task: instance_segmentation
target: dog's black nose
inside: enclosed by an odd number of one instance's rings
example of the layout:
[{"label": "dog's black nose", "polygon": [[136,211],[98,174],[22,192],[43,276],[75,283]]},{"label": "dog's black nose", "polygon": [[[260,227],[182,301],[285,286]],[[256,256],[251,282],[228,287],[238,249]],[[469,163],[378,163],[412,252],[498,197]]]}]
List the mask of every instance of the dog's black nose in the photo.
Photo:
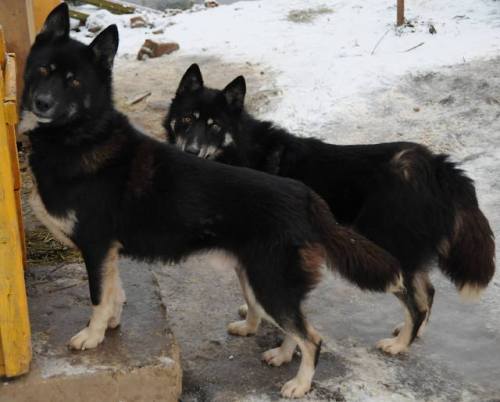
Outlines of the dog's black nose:
[{"label": "dog's black nose", "polygon": [[51,109],[52,109],[55,103],[53,98],[51,95],[47,94],[37,94],[34,100],[35,112],[45,113]]},{"label": "dog's black nose", "polygon": [[199,154],[200,150],[199,148],[193,145],[189,145],[185,147],[185,152],[192,154],[196,156]]}]

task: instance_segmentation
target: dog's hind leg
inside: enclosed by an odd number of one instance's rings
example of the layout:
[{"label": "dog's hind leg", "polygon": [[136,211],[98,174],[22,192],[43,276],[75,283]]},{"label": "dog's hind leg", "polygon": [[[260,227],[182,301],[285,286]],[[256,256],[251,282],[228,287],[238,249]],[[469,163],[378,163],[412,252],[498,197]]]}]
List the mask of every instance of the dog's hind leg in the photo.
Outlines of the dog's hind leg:
[{"label": "dog's hind leg", "polygon": [[287,337],[290,336],[295,343],[299,346],[301,353],[301,363],[297,374],[295,377],[284,384],[281,390],[282,396],[288,398],[301,398],[310,390],[315,370],[319,357],[322,342],[320,336],[312,326],[306,322],[304,322],[305,330],[305,334],[293,330],[289,332],[285,329],[287,332]]},{"label": "dog's hind leg", "polygon": [[240,336],[246,336],[255,334],[259,327],[261,320],[259,309],[255,296],[248,282],[247,276],[243,268],[237,267],[236,270],[240,284],[247,305],[246,320],[237,321],[229,324],[227,329],[230,334]]},{"label": "dog's hind leg", "polygon": [[284,363],[287,363],[291,361],[294,353],[297,346],[297,342],[292,335],[287,333],[282,343],[279,347],[274,348],[267,351],[262,354],[262,360],[268,364],[276,367],[280,366]]},{"label": "dog's hind leg", "polygon": [[427,312],[426,317],[424,321],[420,327],[418,332],[416,336],[421,337],[425,331],[427,325],[429,321],[432,308],[434,299],[435,291],[435,289],[431,282],[427,273],[425,273],[426,286],[427,300]]},{"label": "dog's hind leg", "polygon": [[71,339],[69,345],[72,349],[82,350],[94,348],[101,343],[104,339],[106,329],[113,326],[114,324],[118,325],[121,312],[121,304],[124,299],[124,295],[121,285],[118,268],[118,255],[119,245],[115,243],[110,246],[106,252],[99,253],[94,250],[91,253],[84,249],[82,250],[88,274],[91,298],[93,306],[92,314],[88,325]]},{"label": "dog's hind leg", "polygon": [[422,304],[422,298],[427,299],[425,288],[418,285],[422,282],[415,276],[406,276],[404,281],[406,289],[402,292],[395,294],[402,303],[405,309],[405,321],[402,327],[398,332],[397,336],[390,338],[380,340],[376,346],[381,350],[386,353],[394,355],[405,352],[414,340],[427,315],[428,310],[427,305]]},{"label": "dog's hind leg", "polygon": [[[430,280],[429,276],[427,272],[419,272],[415,274],[413,281],[413,285],[415,292],[415,297],[419,307],[419,311],[425,311],[425,318],[419,328],[417,333],[417,337],[420,337],[424,334],[426,326],[429,320],[433,302],[435,290]],[[397,337],[405,324],[406,323],[400,323],[393,331],[393,335]]]}]

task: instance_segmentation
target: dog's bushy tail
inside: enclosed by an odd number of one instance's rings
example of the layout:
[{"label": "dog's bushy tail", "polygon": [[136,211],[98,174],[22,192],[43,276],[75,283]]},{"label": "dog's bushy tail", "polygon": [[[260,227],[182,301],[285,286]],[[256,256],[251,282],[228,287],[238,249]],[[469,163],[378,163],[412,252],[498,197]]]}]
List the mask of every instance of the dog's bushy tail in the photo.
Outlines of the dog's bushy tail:
[{"label": "dog's bushy tail", "polygon": [[493,277],[495,270],[495,247],[494,236],[487,219],[479,208],[473,181],[465,175],[463,171],[457,168],[455,164],[449,161],[445,155],[437,155],[436,160],[436,172],[440,188],[447,203],[452,210],[453,215],[447,236],[438,244],[439,266],[443,273],[450,278],[457,288],[461,296],[467,299],[477,299]]},{"label": "dog's bushy tail", "polygon": [[364,290],[398,293],[404,290],[402,273],[400,265],[397,259],[383,249],[348,227],[343,226],[336,223],[326,202],[315,193],[311,191],[311,217],[312,223],[319,232],[326,255],[327,264],[332,269],[337,271],[347,280]]}]

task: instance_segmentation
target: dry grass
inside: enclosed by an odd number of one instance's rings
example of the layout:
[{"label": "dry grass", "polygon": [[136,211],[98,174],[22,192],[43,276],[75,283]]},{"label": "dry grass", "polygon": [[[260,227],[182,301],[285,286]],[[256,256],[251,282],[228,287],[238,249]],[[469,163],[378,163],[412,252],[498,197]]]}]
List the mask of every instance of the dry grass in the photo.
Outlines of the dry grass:
[{"label": "dry grass", "polygon": [[27,158],[25,153],[20,150],[19,157],[21,178],[22,184],[21,197],[26,240],[27,258],[27,262],[29,267],[42,265],[47,266],[73,263],[82,261],[80,254],[77,250],[69,248],[53,238],[49,231],[42,225],[37,220],[34,216],[28,201],[32,186],[32,179],[27,166]]},{"label": "dry grass", "polygon": [[320,6],[322,7],[304,9],[300,10],[291,10],[288,15],[287,18],[289,21],[297,23],[310,23],[314,21],[317,17],[321,15],[333,13],[334,10],[325,6]]},{"label": "dry grass", "polygon": [[49,232],[44,228],[31,230],[26,232],[27,261],[29,266],[33,266],[40,265],[47,266],[73,263],[82,261],[81,256],[78,250],[70,248],[62,244],[53,238]]}]

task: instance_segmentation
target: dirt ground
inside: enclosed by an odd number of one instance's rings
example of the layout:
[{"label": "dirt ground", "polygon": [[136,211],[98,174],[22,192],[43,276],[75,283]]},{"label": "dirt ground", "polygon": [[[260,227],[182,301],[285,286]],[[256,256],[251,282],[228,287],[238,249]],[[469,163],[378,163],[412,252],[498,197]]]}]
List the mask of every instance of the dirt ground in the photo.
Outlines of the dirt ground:
[{"label": "dirt ground", "polygon": [[[372,347],[378,339],[388,336],[393,326],[401,321],[402,313],[396,301],[387,296],[365,294],[336,278],[326,279],[312,296],[307,306],[308,314],[326,340],[312,391],[305,400],[327,401],[500,401],[500,277],[498,273],[481,302],[473,305],[462,304],[451,285],[437,271],[433,277],[438,291],[429,328],[423,339],[418,340],[406,357],[386,357]],[[475,179],[481,204],[498,237],[500,231],[499,194],[500,154],[500,73],[497,59],[471,62],[402,77],[392,87],[341,102],[318,132],[304,134],[333,138],[338,143],[369,143],[399,140],[424,142],[434,150],[452,153],[457,160],[464,160],[463,168]],[[182,350],[184,373],[184,401],[258,401],[279,400],[279,388],[298,368],[298,358],[288,367],[270,368],[260,363],[260,353],[279,342],[280,334],[270,326],[264,326],[257,336],[241,339],[226,335],[226,323],[237,319],[236,309],[242,300],[234,273],[207,266],[203,259],[194,258],[184,264],[171,267],[155,267],[156,277],[172,328]],[[161,122],[183,72],[193,62],[199,62],[208,86],[221,87],[240,74],[245,75],[248,85],[248,108],[256,114],[271,110],[280,100],[281,89],[275,84],[275,74],[266,66],[249,63],[240,65],[223,63],[211,57],[188,58],[174,55],[142,62],[121,58],[115,68],[115,97],[118,107],[129,115],[134,123],[155,137],[162,138]],[[150,91],[148,98],[131,106],[131,99]]]},{"label": "dirt ground", "polygon": [[[236,64],[224,63],[222,66],[221,61],[211,56],[190,58],[173,56],[141,61],[123,57],[117,61],[114,72],[115,82],[115,98],[118,108],[130,116],[133,122],[146,132],[158,138],[163,140],[163,129],[161,125],[181,78],[184,73],[192,63],[199,63],[207,86],[222,88],[239,75],[244,75],[249,85],[249,94],[247,100],[247,106],[250,111],[257,113],[270,105],[273,99],[277,98],[280,93],[274,84],[274,73],[265,67],[255,63]],[[143,94],[152,94],[140,102],[131,106],[131,101]]]}]

